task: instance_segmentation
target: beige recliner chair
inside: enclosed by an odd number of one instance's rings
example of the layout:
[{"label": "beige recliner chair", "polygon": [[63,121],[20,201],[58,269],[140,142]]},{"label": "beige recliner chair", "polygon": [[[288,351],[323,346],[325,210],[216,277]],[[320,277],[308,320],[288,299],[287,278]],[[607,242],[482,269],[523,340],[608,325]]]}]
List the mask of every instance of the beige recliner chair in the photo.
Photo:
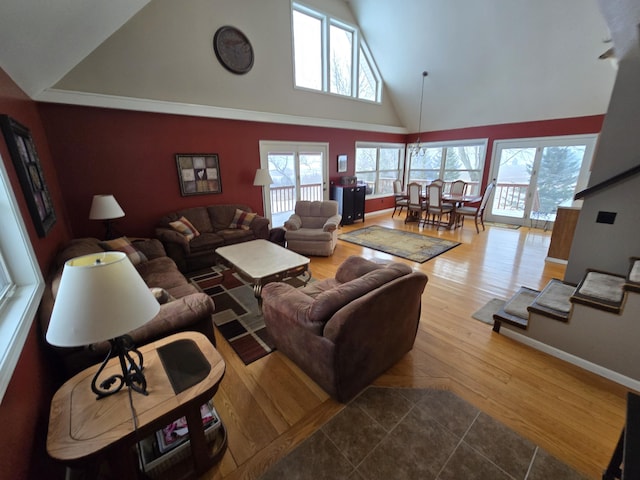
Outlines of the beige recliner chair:
[{"label": "beige recliner chair", "polygon": [[341,221],[341,217],[338,213],[338,204],[335,200],[328,201],[296,201],[295,212],[283,225],[286,230],[285,237],[288,249],[304,255],[319,256],[331,256],[337,243],[337,229]]}]

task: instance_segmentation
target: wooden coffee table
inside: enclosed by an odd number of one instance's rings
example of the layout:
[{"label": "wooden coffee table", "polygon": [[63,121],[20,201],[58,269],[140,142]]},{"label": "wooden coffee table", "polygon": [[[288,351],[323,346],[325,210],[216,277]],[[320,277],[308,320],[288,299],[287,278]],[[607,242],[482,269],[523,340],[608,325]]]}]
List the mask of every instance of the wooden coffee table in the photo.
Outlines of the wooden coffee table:
[{"label": "wooden coffee table", "polygon": [[269,241],[260,239],[217,248],[214,252],[227,263],[245,280],[253,285],[255,295],[261,305],[261,290],[265,284],[305,274],[305,283],[311,279],[311,273],[309,269],[310,259]]},{"label": "wooden coffee table", "polygon": [[[193,464],[192,474],[200,475],[209,469],[222,455],[226,446],[226,431],[220,426],[220,434],[224,434],[224,444],[212,455],[207,444],[200,413],[200,406],[210,400],[216,391],[225,371],[225,362],[204,334],[196,332],[185,332],[173,335],[139,348],[144,358],[144,372],[147,382],[148,396],[131,391],[131,397],[138,424],[134,427],[128,392],[126,388],[115,394],[98,400],[91,389],[91,381],[98,367],[94,366],[81,372],[70,379],[57,392],[52,399],[47,440],[47,450],[50,456],[72,466],[81,465],[86,460],[96,455],[106,455],[116,478],[136,478],[140,475],[137,459],[131,454],[136,443],[175,420],[185,415],[188,424]],[[199,362],[181,362],[168,373],[161,357],[167,346],[186,345],[194,356],[209,364],[210,368],[198,378],[197,383],[188,382],[184,385],[191,385],[176,393],[172,383],[183,369],[186,375],[193,374],[192,367]],[[110,360],[105,371],[105,377],[120,371],[117,357]]]}]

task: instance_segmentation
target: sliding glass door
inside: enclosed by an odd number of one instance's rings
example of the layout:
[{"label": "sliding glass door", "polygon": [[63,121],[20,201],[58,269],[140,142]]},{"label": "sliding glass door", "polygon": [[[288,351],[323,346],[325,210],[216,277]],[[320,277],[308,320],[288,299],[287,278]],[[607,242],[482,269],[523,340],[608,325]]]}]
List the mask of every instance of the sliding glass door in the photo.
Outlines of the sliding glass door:
[{"label": "sliding glass door", "polygon": [[536,226],[540,221],[548,228],[555,219],[558,206],[572,206],[575,193],[586,186],[588,178],[588,171],[596,139],[595,135],[496,141],[494,145],[491,176],[497,180],[497,186],[490,209],[486,215],[487,220],[513,224]]},{"label": "sliding glass door", "polygon": [[273,183],[265,189],[265,216],[270,219],[272,227],[282,226],[294,211],[296,200],[321,200],[328,199],[328,144],[275,142],[260,141],[261,167],[269,170]]}]

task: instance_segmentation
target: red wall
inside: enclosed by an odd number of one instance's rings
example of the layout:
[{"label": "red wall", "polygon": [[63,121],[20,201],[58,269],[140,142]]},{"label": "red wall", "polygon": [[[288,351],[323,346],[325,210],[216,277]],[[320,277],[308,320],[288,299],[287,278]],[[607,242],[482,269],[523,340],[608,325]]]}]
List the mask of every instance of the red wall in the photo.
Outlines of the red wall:
[{"label": "red wall", "polygon": [[[103,236],[103,225],[87,219],[92,196],[99,193],[113,193],[127,215],[117,223],[118,230],[130,236],[150,236],[159,218],[169,212],[192,206],[227,203],[243,203],[262,213],[262,189],[253,185],[255,170],[260,167],[259,140],[285,141],[326,142],[330,144],[330,179],[338,178],[336,157],[340,154],[348,154],[349,176],[354,174],[355,141],[404,142],[405,135],[362,132],[349,130],[216,119],[40,103],[39,107],[56,164],[74,236]],[[179,190],[175,153],[215,153],[219,155],[222,193],[182,197]],[[386,199],[386,208],[392,206],[392,199]]]},{"label": "red wall", "polygon": [[[46,433],[51,392],[50,377],[46,360],[43,356],[36,320],[34,321],[20,358],[0,407],[0,423],[3,433],[0,437],[0,479],[53,478],[57,465],[48,465],[44,441]],[[68,241],[69,236],[63,202],[49,148],[35,103],[29,99],[0,68],[0,113],[7,114],[31,130],[42,165],[44,176],[51,193],[58,220],[45,239],[38,238],[24,199],[20,185],[3,137],[0,134],[0,154],[6,168],[35,252],[44,275],[55,252],[61,243]]]}]

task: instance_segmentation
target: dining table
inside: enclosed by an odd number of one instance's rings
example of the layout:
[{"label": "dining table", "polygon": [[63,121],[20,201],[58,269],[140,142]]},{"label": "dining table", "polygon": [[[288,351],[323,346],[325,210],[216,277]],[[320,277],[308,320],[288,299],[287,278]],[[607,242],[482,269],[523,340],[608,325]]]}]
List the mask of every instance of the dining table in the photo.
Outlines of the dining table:
[{"label": "dining table", "polygon": [[457,220],[456,209],[466,204],[471,204],[480,202],[482,199],[482,195],[453,194],[446,193],[442,193],[442,200],[449,203],[453,204],[453,211],[451,212],[450,219],[448,225],[448,229],[454,228],[454,229],[461,225],[459,223]]}]

